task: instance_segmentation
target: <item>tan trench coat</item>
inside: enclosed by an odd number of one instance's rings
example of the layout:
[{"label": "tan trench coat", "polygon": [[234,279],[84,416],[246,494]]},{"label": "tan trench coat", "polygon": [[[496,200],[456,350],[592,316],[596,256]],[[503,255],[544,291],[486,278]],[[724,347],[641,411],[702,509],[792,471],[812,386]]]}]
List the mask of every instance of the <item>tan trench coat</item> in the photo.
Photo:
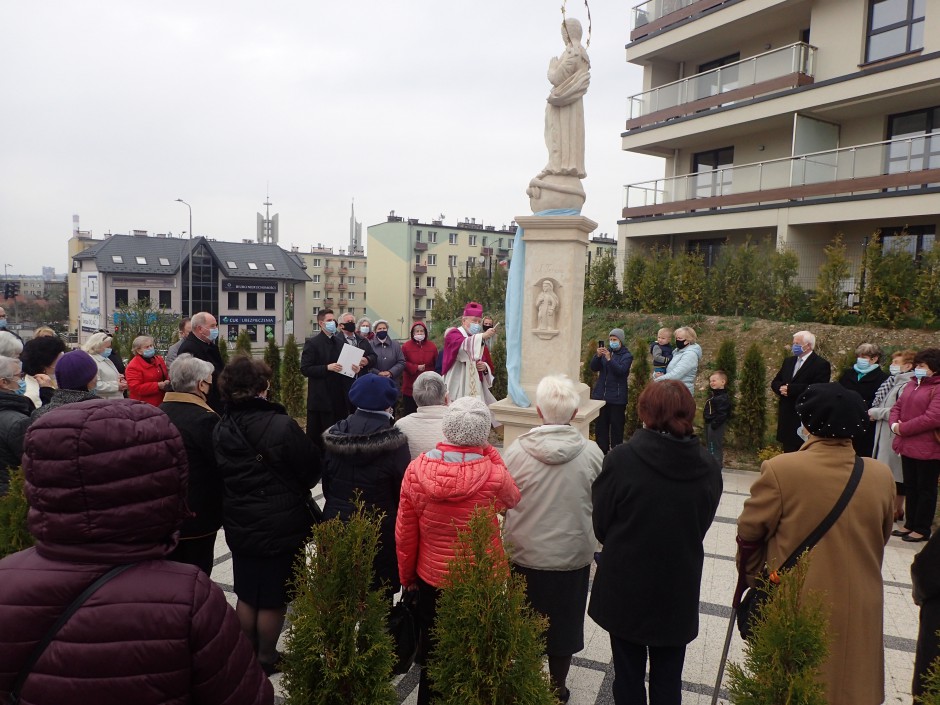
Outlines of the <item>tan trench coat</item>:
[{"label": "tan trench coat", "polygon": [[[887,465],[866,457],[863,474],[855,493],[839,519],[815,547],[805,588],[827,594],[830,611],[830,655],[822,669],[829,705],[880,705],[884,699],[883,588],[881,570],[884,550],[893,526],[895,483]],[[765,552],[758,552],[746,567],[749,575],[756,575],[765,561],[775,570],[823,519],[836,503],[854,467],[854,452],[850,439],[811,438],[799,451],[783,454],[764,462],[738,520],[738,534],[743,540],[765,542]]]}]

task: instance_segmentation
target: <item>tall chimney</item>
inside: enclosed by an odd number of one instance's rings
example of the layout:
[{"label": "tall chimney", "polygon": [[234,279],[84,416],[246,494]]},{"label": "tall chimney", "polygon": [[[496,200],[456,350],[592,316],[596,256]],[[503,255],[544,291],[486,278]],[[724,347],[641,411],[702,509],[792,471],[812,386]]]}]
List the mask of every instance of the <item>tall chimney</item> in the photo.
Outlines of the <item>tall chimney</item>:
[{"label": "tall chimney", "polygon": [[73,237],[78,237],[80,232],[79,225],[79,214],[73,214],[72,219],[73,227],[72,231],[73,233]]}]

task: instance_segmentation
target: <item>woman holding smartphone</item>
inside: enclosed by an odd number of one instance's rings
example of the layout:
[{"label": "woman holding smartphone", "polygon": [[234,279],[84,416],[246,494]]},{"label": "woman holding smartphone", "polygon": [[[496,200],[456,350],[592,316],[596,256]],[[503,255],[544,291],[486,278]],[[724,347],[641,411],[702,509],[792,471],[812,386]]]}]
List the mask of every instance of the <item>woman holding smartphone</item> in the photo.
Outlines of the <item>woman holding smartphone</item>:
[{"label": "woman holding smartphone", "polygon": [[625,333],[620,327],[611,330],[607,341],[599,340],[597,350],[590,363],[591,370],[600,373],[591,393],[591,398],[605,402],[596,421],[595,438],[597,444],[605,455],[614,447],[623,443],[625,412],[628,396],[628,379],[633,357],[625,344]]}]

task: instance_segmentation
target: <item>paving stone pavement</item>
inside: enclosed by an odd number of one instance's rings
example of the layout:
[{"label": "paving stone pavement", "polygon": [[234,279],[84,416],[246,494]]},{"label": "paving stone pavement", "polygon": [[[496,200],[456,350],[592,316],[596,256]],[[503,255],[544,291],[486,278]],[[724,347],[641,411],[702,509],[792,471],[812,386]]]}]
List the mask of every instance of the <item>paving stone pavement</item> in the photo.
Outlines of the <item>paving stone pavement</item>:
[{"label": "paving stone pavement", "polygon": [[[730,604],[736,577],[733,559],[735,551],[735,524],[755,473],[725,470],[724,474],[724,491],[715,520],[705,539],[705,560],[700,599],[700,625],[698,638],[688,645],[683,673],[683,705],[709,705],[731,610]],[[884,619],[886,705],[911,705],[910,689],[918,624],[918,610],[911,600],[910,567],[914,555],[922,545],[905,543],[893,537],[887,546],[883,568],[885,600]],[[612,705],[611,685],[613,681],[610,645],[607,633],[586,616],[585,623],[585,648],[575,655],[568,682],[571,693],[570,705]],[[224,590],[230,603],[234,605],[231,557],[221,531],[216,546],[216,562],[212,577]],[[409,705],[416,703],[417,670],[395,679],[400,704]],[[742,662],[742,643],[736,631],[730,647],[729,661]],[[272,679],[280,702],[283,696],[277,675]],[[729,704],[723,688],[718,703]]]}]

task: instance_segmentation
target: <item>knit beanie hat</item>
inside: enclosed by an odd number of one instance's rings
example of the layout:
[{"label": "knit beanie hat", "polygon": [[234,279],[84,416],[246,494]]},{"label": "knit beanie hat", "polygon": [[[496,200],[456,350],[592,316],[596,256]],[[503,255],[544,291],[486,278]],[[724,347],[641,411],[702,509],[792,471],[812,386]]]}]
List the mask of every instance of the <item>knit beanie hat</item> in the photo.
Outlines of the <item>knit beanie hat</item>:
[{"label": "knit beanie hat", "polygon": [[62,389],[85,391],[90,381],[98,375],[98,366],[94,359],[84,350],[76,349],[63,355],[55,365],[55,375],[57,386]]},{"label": "knit beanie hat", "polygon": [[861,396],[853,390],[847,389],[838,383],[820,383],[809,385],[806,391],[801,394],[796,403],[795,409],[804,427],[814,436],[826,438],[851,438],[864,429],[868,421],[866,404]]},{"label": "knit beanie hat", "polygon": [[609,337],[615,337],[619,339],[622,345],[626,344],[625,343],[625,333],[623,329],[619,328],[614,328],[609,332]]},{"label": "knit beanie hat", "polygon": [[463,447],[482,447],[487,445],[492,422],[489,409],[483,401],[474,397],[461,397],[450,403],[444,415],[442,423],[442,429],[444,437],[450,444]]},{"label": "knit beanie hat", "polygon": [[391,379],[374,374],[368,374],[357,379],[349,390],[349,400],[358,408],[373,411],[383,411],[395,405],[398,397],[398,388]]}]

